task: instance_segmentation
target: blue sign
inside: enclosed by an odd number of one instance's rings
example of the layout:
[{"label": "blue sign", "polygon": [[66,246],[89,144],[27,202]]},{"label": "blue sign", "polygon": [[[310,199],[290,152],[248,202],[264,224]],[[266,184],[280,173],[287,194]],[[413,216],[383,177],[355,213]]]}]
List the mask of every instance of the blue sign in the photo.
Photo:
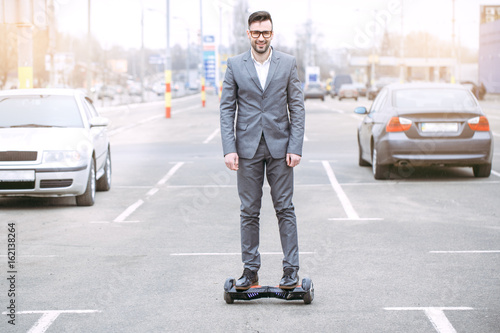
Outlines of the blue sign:
[{"label": "blue sign", "polygon": [[216,85],[216,60],[215,51],[204,51],[203,54],[204,66],[206,82],[207,85],[210,84],[215,87]]},{"label": "blue sign", "polygon": [[203,37],[203,41],[204,43],[208,43],[212,44],[215,43],[215,37],[212,35],[208,35]]}]

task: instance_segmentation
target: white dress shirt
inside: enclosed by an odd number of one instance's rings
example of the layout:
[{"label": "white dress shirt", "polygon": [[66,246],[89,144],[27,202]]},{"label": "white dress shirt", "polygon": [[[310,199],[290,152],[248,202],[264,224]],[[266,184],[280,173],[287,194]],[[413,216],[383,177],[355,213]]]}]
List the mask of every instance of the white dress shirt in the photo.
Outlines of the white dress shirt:
[{"label": "white dress shirt", "polygon": [[269,70],[270,63],[272,55],[272,48],[270,48],[270,50],[269,57],[262,64],[255,59],[252,51],[251,54],[260,83],[263,90],[264,90]]}]

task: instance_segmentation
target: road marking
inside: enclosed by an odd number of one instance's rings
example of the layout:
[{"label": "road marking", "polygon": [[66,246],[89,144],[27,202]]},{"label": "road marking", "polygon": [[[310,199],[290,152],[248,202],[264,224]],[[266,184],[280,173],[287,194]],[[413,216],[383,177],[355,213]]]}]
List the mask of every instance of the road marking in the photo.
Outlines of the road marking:
[{"label": "road marking", "polygon": [[[49,310],[45,311],[19,311],[14,314],[43,314],[40,318],[30,329],[27,333],[42,333],[46,331],[57,318],[60,314],[65,313],[84,314],[89,313],[93,313],[102,312],[99,310]],[[10,313],[8,312],[2,312],[5,315]]]},{"label": "road marking", "polygon": [[[58,255],[18,255],[15,257],[22,258],[48,258],[61,257]],[[7,257],[7,255],[0,255],[0,257]]]},{"label": "road marking", "polygon": [[214,132],[207,137],[208,138],[203,141],[203,144],[208,144],[211,140],[217,136],[220,131],[220,128],[217,128]]},{"label": "road marking", "polygon": [[157,187],[150,189],[146,194],[146,196],[150,197],[151,196],[152,196],[158,192],[159,190],[159,188],[155,188]]},{"label": "road marking", "polygon": [[500,253],[500,250],[473,250],[469,251],[429,251],[429,253],[438,254],[474,254],[493,253]]},{"label": "road marking", "polygon": [[158,185],[162,185],[166,183],[173,175],[177,170],[185,164],[185,162],[179,162],[175,164],[169,171],[157,184]]},{"label": "road marking", "polygon": [[144,203],[144,201],[140,199],[130,206],[122,213],[116,218],[115,218],[113,222],[117,222],[119,223],[124,222],[126,218],[127,218]]},{"label": "road marking", "polygon": [[497,172],[493,170],[492,169],[491,174],[492,174],[498,177],[500,177],[500,173]]},{"label": "road marking", "polygon": [[473,308],[467,307],[391,307],[383,309],[393,311],[424,311],[424,312],[438,333],[456,333],[456,331],[451,324],[445,315],[444,310],[454,311],[473,310]]},{"label": "road marking", "polygon": [[[234,252],[232,253],[172,253],[169,255],[174,256],[226,256],[241,255],[241,252]],[[283,255],[283,253],[281,252],[262,252],[259,254],[264,255]],[[310,254],[314,254],[317,252],[299,252],[299,254],[303,255]]]},{"label": "road marking", "polygon": [[342,188],[338,182],[332,169],[328,161],[322,161],[322,164],[326,172],[330,182],[340,201],[349,219],[360,219]]},{"label": "road marking", "polygon": [[[112,221],[118,223],[137,223],[141,221],[126,221],[126,219],[140,207],[145,202],[141,199],[140,199],[130,206],[116,218]],[[177,162],[160,181],[158,181],[157,185],[164,185],[175,173],[180,167],[186,163],[184,162]],[[151,188],[146,194],[147,197],[150,197],[157,193],[160,190],[157,188]],[[105,223],[107,222],[101,221],[94,221],[90,223]]]},{"label": "road marking", "polygon": [[385,220],[382,218],[361,218],[357,217],[359,218],[330,218],[327,220],[338,221],[345,221],[343,220],[352,221],[354,220],[359,221],[366,220],[370,221],[371,220],[376,221]]},{"label": "road marking", "polygon": [[[159,114],[161,115],[157,115],[146,118],[138,122],[131,124],[122,126],[108,131],[108,136],[112,136],[116,134],[135,127],[157,119],[164,118],[164,114]],[[172,114],[177,114],[199,108],[199,106],[190,106],[192,107],[187,107],[185,108],[172,111]]]}]

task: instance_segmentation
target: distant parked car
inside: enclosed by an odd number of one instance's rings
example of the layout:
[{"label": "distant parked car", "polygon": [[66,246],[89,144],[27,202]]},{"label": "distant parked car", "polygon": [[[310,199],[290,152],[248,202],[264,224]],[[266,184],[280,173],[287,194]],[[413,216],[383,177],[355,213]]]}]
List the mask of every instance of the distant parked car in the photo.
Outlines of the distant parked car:
[{"label": "distant parked car", "polygon": [[354,83],[350,75],[342,74],[335,76],[332,83],[332,87],[330,91],[330,94],[332,98],[338,95],[338,92],[340,88],[343,84],[350,84]]},{"label": "distant parked car", "polygon": [[304,100],[315,98],[321,99],[323,102],[326,93],[325,90],[319,82],[315,82],[307,84],[306,83],[304,90]]},{"label": "distant parked car", "polygon": [[359,94],[357,89],[355,85],[353,84],[343,84],[340,88],[338,92],[338,95],[339,101],[345,98],[352,98],[356,100],[357,102]]},{"label": "distant parked car", "polygon": [[90,206],[94,204],[96,190],[108,191],[111,186],[111,156],[110,145],[107,135],[107,119],[99,116],[90,99],[82,91],[69,89],[23,89],[0,91],[0,185],[0,196],[45,196],[50,197],[75,196],[77,206]]},{"label": "distant parked car", "polygon": [[359,161],[360,166],[372,165],[372,169],[375,179],[384,179],[389,177],[392,166],[453,166],[472,167],[474,177],[490,177],[493,153],[493,139],[488,120],[470,91],[461,85],[450,84],[411,83],[409,84],[391,84],[382,89],[373,103],[369,111],[364,107],[355,108],[355,113],[366,115],[358,127]]},{"label": "distant parked car", "polygon": [[386,85],[399,82],[399,78],[393,77],[383,77],[376,81],[374,85],[370,86],[367,90],[367,94],[368,100],[374,100],[383,87],[387,86]]},{"label": "distant parked car", "polygon": [[358,91],[358,95],[363,97],[367,95],[367,89],[366,84],[357,82],[359,83],[354,83],[354,85]]}]

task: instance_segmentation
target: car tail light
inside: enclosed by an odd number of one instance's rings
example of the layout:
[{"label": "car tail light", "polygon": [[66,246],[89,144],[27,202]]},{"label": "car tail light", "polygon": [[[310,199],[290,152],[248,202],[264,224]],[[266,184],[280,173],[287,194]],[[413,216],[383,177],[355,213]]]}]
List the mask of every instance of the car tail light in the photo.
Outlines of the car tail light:
[{"label": "car tail light", "polygon": [[479,116],[481,117],[476,117],[469,120],[468,123],[469,126],[472,130],[477,131],[488,131],[490,130],[489,123],[486,117],[484,116]]},{"label": "car tail light", "polygon": [[386,126],[386,132],[400,132],[409,130],[412,124],[412,121],[408,119],[400,117],[392,117]]}]

